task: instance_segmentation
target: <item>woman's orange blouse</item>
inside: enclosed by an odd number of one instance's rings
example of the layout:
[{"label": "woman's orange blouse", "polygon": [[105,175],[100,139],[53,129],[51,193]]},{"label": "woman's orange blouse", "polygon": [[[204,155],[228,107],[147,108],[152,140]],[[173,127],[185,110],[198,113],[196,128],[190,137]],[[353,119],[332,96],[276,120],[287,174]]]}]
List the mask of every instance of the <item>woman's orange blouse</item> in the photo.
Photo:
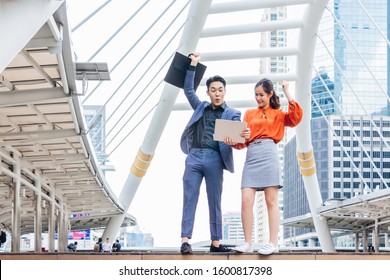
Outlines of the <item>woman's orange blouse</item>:
[{"label": "woman's orange blouse", "polygon": [[247,147],[249,143],[255,140],[263,138],[268,138],[273,139],[275,143],[279,143],[284,136],[285,126],[294,127],[299,124],[302,119],[303,111],[299,104],[295,100],[289,101],[288,111],[286,112],[279,109],[274,109],[270,107],[263,109],[259,108],[247,110],[244,117],[244,122],[246,122],[251,132],[250,138],[245,141],[247,142],[240,144],[240,143],[232,146],[237,149],[241,149]]}]

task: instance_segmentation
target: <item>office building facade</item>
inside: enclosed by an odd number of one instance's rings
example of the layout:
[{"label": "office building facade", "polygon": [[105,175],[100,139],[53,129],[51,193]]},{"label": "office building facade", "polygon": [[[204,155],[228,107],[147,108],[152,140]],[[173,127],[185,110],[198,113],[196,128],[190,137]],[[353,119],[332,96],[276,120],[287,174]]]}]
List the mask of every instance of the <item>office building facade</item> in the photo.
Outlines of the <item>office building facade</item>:
[{"label": "office building facade", "polygon": [[239,211],[228,211],[223,214],[223,238],[224,240],[228,240],[235,244],[239,244],[241,242],[245,240],[243,230],[241,219],[241,212]]},{"label": "office building facade", "polygon": [[[321,20],[313,66],[312,95],[312,139],[319,183],[322,199],[347,199],[366,192],[384,188],[384,183],[389,175],[388,147],[385,143],[389,140],[388,126],[389,122],[388,88],[389,80],[389,56],[387,42],[383,35],[389,33],[388,22],[389,6],[387,1],[361,1],[363,8],[355,1],[334,1],[328,3],[328,9]],[[296,146],[294,138],[285,147],[285,189],[284,218],[299,217],[309,212],[303,181],[299,173],[295,152]],[[314,230],[298,228],[285,228],[284,239],[293,246],[318,246]],[[335,240],[336,246],[339,240]]]},{"label": "office building facade", "polygon": [[[383,143],[390,140],[390,116],[350,116],[332,115],[322,118],[312,119],[312,141],[317,170],[317,176],[323,201],[348,199],[352,197],[381,189],[387,188],[385,182],[390,182],[390,149]],[[285,176],[284,181],[285,185],[284,196],[288,198],[284,203],[284,219],[300,216],[310,212],[305,190],[295,154],[296,148],[296,139],[294,138],[285,145]],[[314,230],[298,228],[285,227],[284,234],[285,242],[293,246],[310,246],[319,246]],[[373,119],[379,131],[373,130],[369,118]],[[336,238],[334,243],[340,242]]]}]

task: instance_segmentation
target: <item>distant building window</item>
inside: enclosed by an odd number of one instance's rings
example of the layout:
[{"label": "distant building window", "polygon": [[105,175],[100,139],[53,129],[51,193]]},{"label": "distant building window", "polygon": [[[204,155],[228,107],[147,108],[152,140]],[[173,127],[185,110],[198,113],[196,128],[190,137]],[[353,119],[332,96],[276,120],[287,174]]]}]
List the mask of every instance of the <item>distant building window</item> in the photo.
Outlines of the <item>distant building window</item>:
[{"label": "distant building window", "polygon": [[350,141],[343,141],[343,147],[350,147]]},{"label": "distant building window", "polygon": [[343,136],[350,136],[350,130],[343,130]]},{"label": "distant building window", "polygon": [[380,152],[378,151],[374,151],[373,153],[373,157],[376,158],[380,158]]},{"label": "distant building window", "polygon": [[354,131],[357,136],[360,136],[360,130],[356,130]]},{"label": "distant building window", "polygon": [[346,178],[350,178],[351,177],[351,173],[349,172],[343,172],[343,177]]},{"label": "distant building window", "polygon": [[348,198],[347,199],[351,198],[351,193],[349,192],[344,192],[344,198]]},{"label": "distant building window", "polygon": [[351,29],[357,29],[358,28],[358,24],[356,23],[352,23],[351,27],[353,28]]}]

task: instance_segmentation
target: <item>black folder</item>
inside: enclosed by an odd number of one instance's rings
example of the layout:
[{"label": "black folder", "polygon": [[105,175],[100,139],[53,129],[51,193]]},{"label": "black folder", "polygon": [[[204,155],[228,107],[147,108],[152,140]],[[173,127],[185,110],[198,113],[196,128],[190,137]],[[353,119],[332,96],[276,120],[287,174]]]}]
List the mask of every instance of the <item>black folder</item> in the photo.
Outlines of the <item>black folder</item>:
[{"label": "black folder", "polygon": [[[185,76],[191,62],[190,58],[176,51],[172,62],[164,79],[164,81],[169,83],[183,89]],[[204,64],[198,63],[196,67],[195,74],[194,87],[195,91],[199,85],[202,78],[207,68]]]}]

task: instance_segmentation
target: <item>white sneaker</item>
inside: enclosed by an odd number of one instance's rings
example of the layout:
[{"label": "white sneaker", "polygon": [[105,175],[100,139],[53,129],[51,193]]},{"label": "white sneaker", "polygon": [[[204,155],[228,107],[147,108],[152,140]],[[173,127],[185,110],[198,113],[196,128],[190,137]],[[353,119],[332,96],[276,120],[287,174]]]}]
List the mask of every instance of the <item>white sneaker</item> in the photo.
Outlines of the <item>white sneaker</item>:
[{"label": "white sneaker", "polygon": [[253,246],[248,244],[249,243],[245,242],[244,243],[240,245],[235,247],[234,249],[233,247],[233,251],[240,253],[252,253],[253,251]]},{"label": "white sneaker", "polygon": [[278,247],[273,245],[274,244],[268,243],[264,244],[259,250],[258,253],[262,255],[269,255],[273,253],[279,252],[279,251]]}]

